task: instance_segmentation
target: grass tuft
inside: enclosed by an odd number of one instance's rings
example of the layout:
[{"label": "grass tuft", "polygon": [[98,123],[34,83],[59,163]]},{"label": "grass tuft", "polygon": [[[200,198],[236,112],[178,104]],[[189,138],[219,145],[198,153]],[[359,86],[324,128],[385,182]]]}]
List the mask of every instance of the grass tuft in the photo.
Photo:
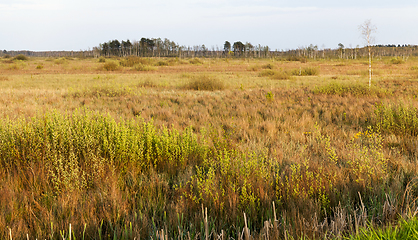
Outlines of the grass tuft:
[{"label": "grass tuft", "polygon": [[220,80],[214,77],[206,75],[200,75],[198,76],[194,76],[190,79],[188,83],[183,86],[184,89],[187,89],[201,91],[209,91],[224,90],[225,88],[225,84]]}]

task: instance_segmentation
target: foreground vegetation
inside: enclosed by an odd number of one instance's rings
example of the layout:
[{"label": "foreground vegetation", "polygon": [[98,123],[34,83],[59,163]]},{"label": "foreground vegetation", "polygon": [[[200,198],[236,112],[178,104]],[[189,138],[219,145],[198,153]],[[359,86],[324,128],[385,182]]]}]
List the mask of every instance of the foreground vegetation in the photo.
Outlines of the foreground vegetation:
[{"label": "foreground vegetation", "polygon": [[366,60],[310,61],[290,61],[278,59],[178,59],[128,57],[92,59],[58,58],[0,59],[0,110],[0,238],[27,238],[49,239],[68,238],[71,233],[72,239],[131,239],[135,238],[172,239],[260,239],[339,238],[368,239],[386,236],[392,237],[415,236],[416,225],[418,122],[418,61],[413,58],[401,63],[393,63],[389,58],[375,61],[373,87],[368,89]]}]

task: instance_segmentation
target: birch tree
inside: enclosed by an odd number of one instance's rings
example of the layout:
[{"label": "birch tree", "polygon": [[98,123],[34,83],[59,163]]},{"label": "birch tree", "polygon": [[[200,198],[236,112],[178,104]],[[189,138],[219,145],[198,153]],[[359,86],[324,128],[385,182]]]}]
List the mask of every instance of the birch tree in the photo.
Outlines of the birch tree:
[{"label": "birch tree", "polygon": [[371,35],[376,32],[377,28],[372,24],[370,19],[368,20],[366,20],[363,24],[359,26],[359,30],[361,31],[361,34],[367,45],[368,50],[369,62],[369,89],[371,86],[372,71],[371,58],[372,58],[371,53],[371,44],[374,43],[374,37]]}]

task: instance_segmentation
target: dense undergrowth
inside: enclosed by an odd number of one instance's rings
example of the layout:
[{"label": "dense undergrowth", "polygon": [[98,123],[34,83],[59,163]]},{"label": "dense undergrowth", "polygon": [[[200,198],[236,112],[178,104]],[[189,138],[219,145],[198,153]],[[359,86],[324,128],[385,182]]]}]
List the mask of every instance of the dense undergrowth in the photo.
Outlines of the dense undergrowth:
[{"label": "dense undergrowth", "polygon": [[[23,238],[27,234],[41,238],[58,238],[72,223],[72,234],[77,238],[122,238],[127,236],[158,237],[163,229],[169,238],[186,237],[199,238],[208,233],[242,238],[241,229],[248,229],[252,237],[261,238],[270,230],[270,236],[340,237],[372,222],[377,226],[393,223],[399,216],[408,217],[408,212],[415,207],[416,186],[414,180],[415,170],[405,163],[391,161],[384,147],[384,140],[381,130],[414,136],[415,125],[408,125],[406,132],[401,124],[390,124],[389,116],[395,116],[397,122],[408,121],[414,123],[417,117],[414,110],[409,110],[410,114],[399,114],[403,108],[391,112],[385,106],[377,106],[375,115],[370,121],[370,125],[350,138],[342,148],[335,145],[332,138],[318,125],[310,132],[305,132],[305,141],[298,143],[291,141],[287,144],[299,144],[301,161],[284,162],[265,151],[243,152],[234,145],[229,136],[209,129],[203,129],[198,134],[189,127],[180,132],[171,128],[156,128],[152,122],[146,122],[140,118],[131,120],[115,119],[83,109],[70,114],[52,112],[27,120],[12,121],[3,119],[0,124],[0,155],[1,177],[0,184],[1,208],[0,225],[2,238],[6,238],[11,230],[17,238]],[[201,214],[202,207],[207,208],[207,214]]]},{"label": "dense undergrowth", "polygon": [[418,193],[417,171],[418,133],[416,63],[407,62],[393,66],[385,63],[377,65],[371,89],[367,84],[365,65],[356,60],[338,62],[312,61],[306,62],[261,60],[149,58],[105,58],[93,61],[64,58],[43,60],[31,58],[27,61],[13,60],[0,66],[6,75],[0,78],[1,91],[0,150],[0,239],[68,239],[70,234],[73,239],[365,239],[391,237],[414,236]]}]

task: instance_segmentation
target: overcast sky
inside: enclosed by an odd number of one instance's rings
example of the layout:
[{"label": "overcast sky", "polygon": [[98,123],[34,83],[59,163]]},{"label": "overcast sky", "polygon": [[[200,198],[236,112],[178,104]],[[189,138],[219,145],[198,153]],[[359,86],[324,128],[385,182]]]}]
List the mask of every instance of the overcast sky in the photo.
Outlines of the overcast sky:
[{"label": "overcast sky", "polygon": [[0,0],[0,49],[14,50],[86,50],[108,40],[138,40],[142,37],[151,38],[167,38],[181,45],[191,46],[204,44],[209,48],[223,45],[226,40],[232,43],[236,41],[250,42],[254,45],[267,45],[272,49],[293,49],[314,44],[321,48],[337,48],[339,42],[348,47],[364,44],[357,27],[369,18],[377,28],[375,44],[418,44],[418,0],[316,0],[153,0],[120,0],[116,1],[110,0]]}]

